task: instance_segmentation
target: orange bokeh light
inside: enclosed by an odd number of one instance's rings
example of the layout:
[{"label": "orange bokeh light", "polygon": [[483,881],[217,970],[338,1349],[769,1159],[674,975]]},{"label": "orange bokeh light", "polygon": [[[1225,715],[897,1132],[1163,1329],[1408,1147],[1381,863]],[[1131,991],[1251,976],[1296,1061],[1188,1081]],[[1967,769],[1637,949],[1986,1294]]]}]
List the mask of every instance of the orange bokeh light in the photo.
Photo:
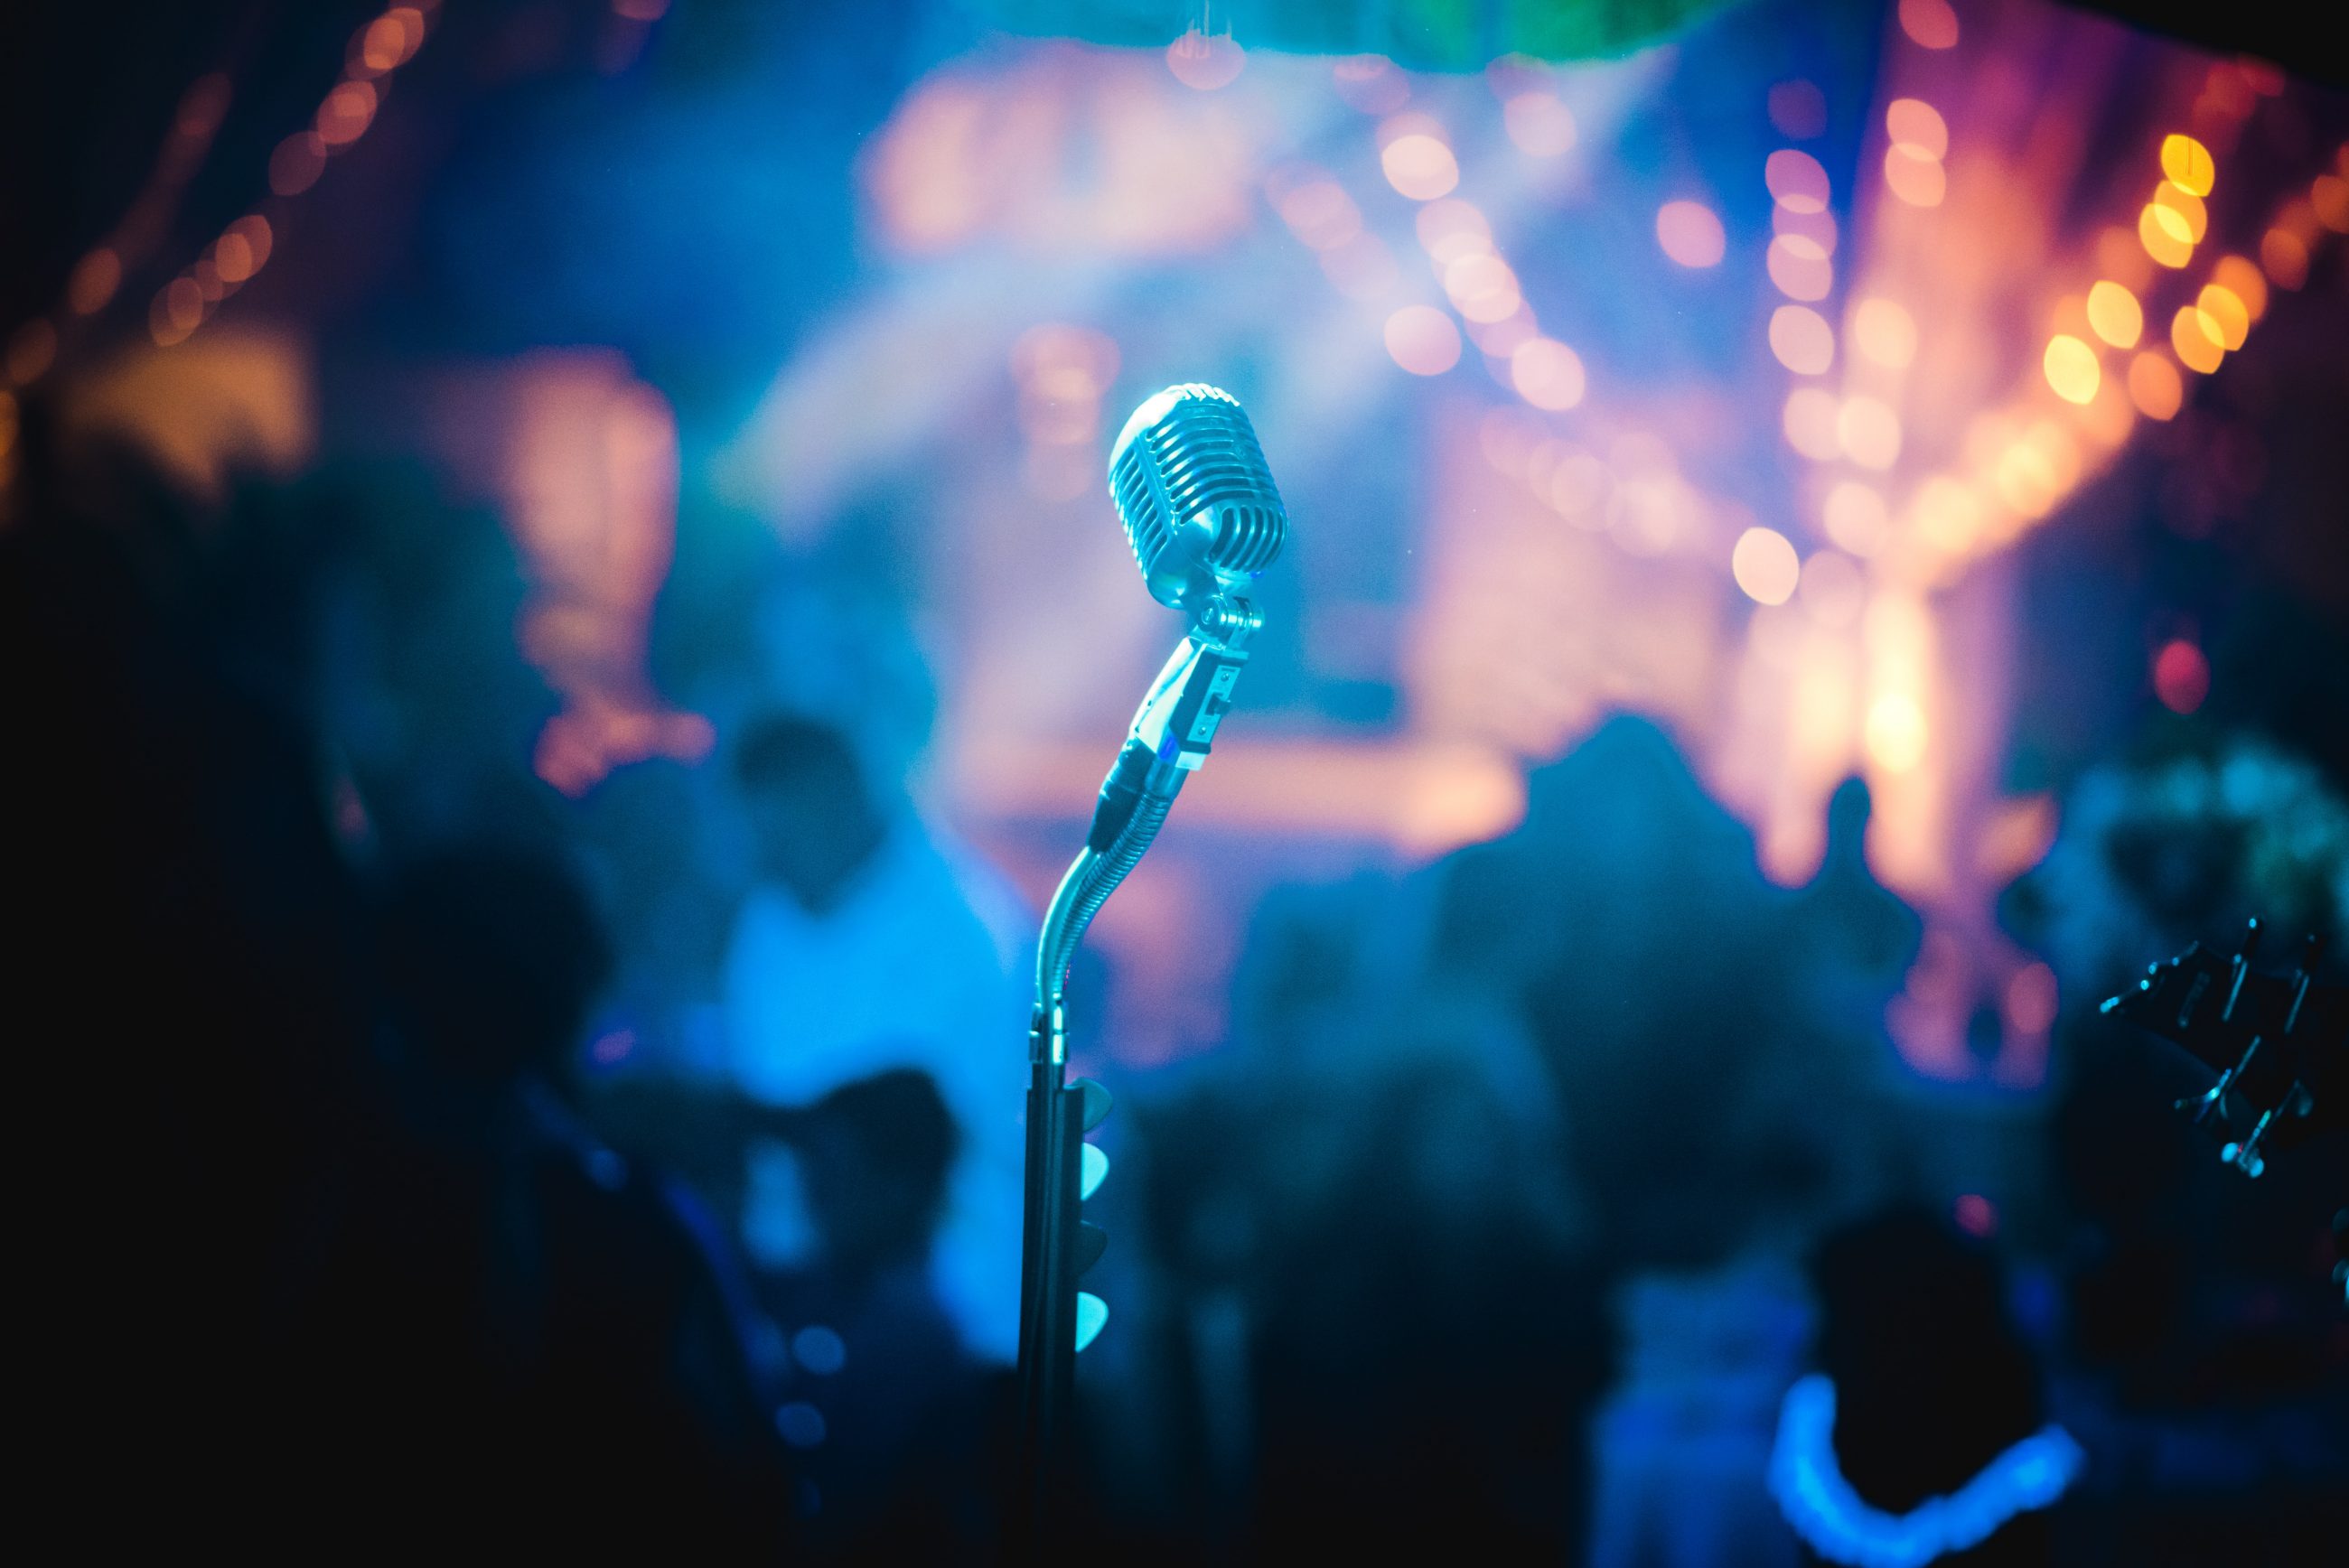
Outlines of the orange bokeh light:
[{"label": "orange bokeh light", "polygon": [[270,160],[268,176],[272,191],[281,196],[294,196],[306,191],[317,181],[325,167],[326,145],[316,131],[300,131],[280,141]]},{"label": "orange bokeh light", "polygon": [[2140,413],[2158,421],[2173,418],[2182,406],[2183,386],[2176,367],[2156,351],[2139,352],[2131,362],[2127,380],[2130,399]]},{"label": "orange bokeh light", "polygon": [[71,273],[67,286],[67,303],[78,315],[95,314],[111,300],[121,281],[122,270],[119,255],[110,247],[99,246],[83,257]]},{"label": "orange bokeh light", "polygon": [[316,131],[326,148],[341,148],[357,140],[370,125],[379,105],[377,90],[371,83],[361,80],[345,80],[328,93],[316,116]]},{"label": "orange bokeh light", "polygon": [[2311,186],[2311,203],[2319,223],[2337,232],[2349,232],[2349,179],[2328,174],[2317,176]]},{"label": "orange bokeh light", "polygon": [[2279,227],[2271,230],[2263,236],[2261,248],[2261,263],[2270,280],[2282,288],[2297,290],[2306,282],[2309,256],[2305,243],[2289,230]]},{"label": "orange bokeh light", "polygon": [[2267,282],[2257,265],[2242,256],[2230,255],[2220,258],[2213,269],[2212,281],[2232,292],[2242,303],[2254,324],[2265,314],[2268,299]]},{"label": "orange bokeh light", "polygon": [[2222,326],[2199,306],[2181,306],[2173,318],[2170,334],[2171,346],[2180,363],[2204,375],[2217,371],[2226,353]]},{"label": "orange bokeh light", "polygon": [[1911,362],[1917,348],[1917,330],[1912,315],[1895,301],[1878,298],[1860,302],[1854,315],[1853,328],[1858,350],[1866,358],[1889,368],[1902,368]]},{"label": "orange bokeh light", "polygon": [[1899,17],[1901,27],[1910,40],[1924,48],[1940,50],[1954,46],[1960,36],[1959,20],[1948,0],[1899,0]]},{"label": "orange bokeh light", "polygon": [[2101,381],[2101,371],[2095,349],[2078,337],[2060,334],[2050,340],[2043,357],[2043,368],[2046,380],[2060,397],[2076,405],[2085,405],[2094,399]]},{"label": "orange bokeh light", "polygon": [[2182,222],[2183,229],[2169,225],[2172,233],[2181,232],[2189,243],[2199,243],[2206,234],[2208,227],[2208,210],[2200,197],[2172,182],[2165,181],[2156,188],[2152,200],[2154,204],[2178,215]]},{"label": "orange bokeh light", "polygon": [[2134,347],[2143,334],[2143,312],[2136,296],[2124,285],[2107,279],[2093,284],[2086,300],[2086,314],[2089,324],[2097,335],[2106,343],[2124,349]]},{"label": "orange bokeh light", "polygon": [[1947,125],[1941,115],[1929,104],[1916,98],[1897,98],[1887,108],[1886,123],[1888,133],[1894,144],[1907,148],[1936,161],[1946,156],[1949,143]]},{"label": "orange bokeh light", "polygon": [[1782,205],[1774,205],[1772,211],[1773,234],[1787,234],[1801,237],[1817,245],[1823,253],[1832,255],[1837,247],[1838,236],[1836,220],[1830,212],[1798,213]]},{"label": "orange bokeh light", "polygon": [[1822,521],[1829,538],[1841,548],[1861,557],[1872,555],[1882,542],[1888,523],[1886,506],[1878,491],[1855,480],[1837,483],[1826,495],[1822,511]]},{"label": "orange bokeh light", "polygon": [[2213,283],[2204,287],[2197,298],[2197,307],[2220,327],[2221,346],[2230,352],[2241,348],[2246,341],[2251,317],[2242,300],[2223,284]]},{"label": "orange bokeh light", "polygon": [[1860,467],[1880,471],[1892,467],[1901,450],[1902,432],[1899,417],[1889,405],[1874,397],[1860,396],[1845,399],[1837,415],[1837,438],[1844,453]]},{"label": "orange bokeh light", "polygon": [[2146,253],[2163,266],[2175,269],[2184,267],[2191,258],[2193,243],[2187,222],[2181,214],[2170,207],[2157,202],[2147,204],[2141,212],[2138,226],[2139,238]]},{"label": "orange bokeh light", "polygon": [[2205,146],[2190,136],[2173,134],[2165,138],[2160,149],[2159,159],[2166,179],[2182,191],[2199,197],[2209,195],[2215,182],[2215,161]]},{"label": "orange bokeh light", "polygon": [[1929,208],[1940,205],[1946,193],[1946,173],[1940,161],[1909,145],[1896,144],[1887,150],[1882,167],[1887,184],[1900,200],[1911,205]]},{"label": "orange bokeh light", "polygon": [[1800,454],[1816,461],[1829,461],[1842,455],[1837,428],[1837,402],[1832,394],[1819,387],[1806,387],[1792,393],[1783,409],[1782,427],[1789,445]]}]

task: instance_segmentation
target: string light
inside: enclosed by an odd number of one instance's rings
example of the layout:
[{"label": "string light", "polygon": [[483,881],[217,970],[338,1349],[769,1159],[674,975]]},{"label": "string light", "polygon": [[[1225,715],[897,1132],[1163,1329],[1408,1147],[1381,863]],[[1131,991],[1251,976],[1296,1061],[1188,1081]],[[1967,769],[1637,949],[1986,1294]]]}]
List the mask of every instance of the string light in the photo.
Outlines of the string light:
[{"label": "string light", "polygon": [[[310,127],[285,138],[272,152],[267,172],[270,188],[282,200],[307,192],[323,175],[328,160],[355,145],[375,123],[394,71],[412,59],[425,39],[438,0],[390,7],[352,35],[342,76],[322,98]],[[158,290],[150,304],[150,335],[159,347],[172,347],[191,336],[220,304],[254,277],[269,261],[276,233],[267,216],[253,211],[233,222],[186,269]]]}]

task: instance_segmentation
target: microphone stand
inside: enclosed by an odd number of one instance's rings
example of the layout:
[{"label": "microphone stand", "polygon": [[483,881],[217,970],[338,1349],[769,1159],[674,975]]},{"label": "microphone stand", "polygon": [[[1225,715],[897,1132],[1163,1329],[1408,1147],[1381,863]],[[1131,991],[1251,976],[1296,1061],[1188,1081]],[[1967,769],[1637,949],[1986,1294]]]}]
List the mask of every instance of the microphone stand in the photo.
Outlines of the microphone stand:
[{"label": "microphone stand", "polygon": [[1066,1470],[1064,1449],[1078,1347],[1078,1277],[1099,1255],[1106,1238],[1078,1220],[1083,1133],[1109,1110],[1108,1092],[1090,1080],[1067,1081],[1066,981],[1071,962],[1093,917],[1147,851],[1187,775],[1204,762],[1247,658],[1246,645],[1262,620],[1247,600],[1227,593],[1209,599],[1149,690],[1102,790],[1087,840],[1054,893],[1040,934],[1029,1049],[1030,1080],[1027,1097],[1017,1495],[1011,1521],[1012,1560],[1049,1559],[1049,1500]]}]

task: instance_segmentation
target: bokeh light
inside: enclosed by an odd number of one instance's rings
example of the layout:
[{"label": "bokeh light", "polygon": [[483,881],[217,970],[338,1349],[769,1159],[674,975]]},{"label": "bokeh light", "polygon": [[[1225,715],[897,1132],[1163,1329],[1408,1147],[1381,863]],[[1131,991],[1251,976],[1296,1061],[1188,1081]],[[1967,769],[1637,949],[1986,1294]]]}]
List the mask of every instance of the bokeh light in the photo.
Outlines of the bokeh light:
[{"label": "bokeh light", "polygon": [[2324,227],[2336,232],[2349,233],[2349,178],[2326,173],[2319,176],[2312,183],[2310,198],[2312,209],[2318,222]]},{"label": "bokeh light", "polygon": [[2212,281],[2235,294],[2247,310],[2251,321],[2255,323],[2264,315],[2268,301],[2267,282],[2257,264],[2240,255],[2228,255],[2220,259],[2213,268]]},{"label": "bokeh light", "polygon": [[1732,573],[1740,589],[1759,603],[1775,606],[1785,603],[1795,593],[1801,575],[1800,561],[1791,542],[1782,534],[1767,527],[1756,526],[1746,529],[1736,541],[1732,556]]},{"label": "bokeh light", "polygon": [[1816,158],[1796,150],[1785,149],[1771,152],[1764,164],[1765,185],[1776,202],[1797,213],[1819,212],[1827,208],[1832,188],[1825,169]]},{"label": "bokeh light", "polygon": [[2159,702],[2175,712],[2188,715],[2199,707],[2209,694],[2211,677],[2208,660],[2201,649],[2189,640],[2178,638],[2165,643],[2157,652],[2152,667],[2153,686]]},{"label": "bokeh light", "polygon": [[1537,91],[1520,94],[1508,99],[1503,108],[1504,127],[1512,142],[1527,156],[1555,159],[1575,147],[1578,130],[1569,108],[1552,92]]},{"label": "bokeh light", "polygon": [[2183,191],[2198,197],[2208,196],[2215,185],[2215,162],[2208,149],[2191,136],[2173,134],[2165,138],[2159,151],[2160,163],[2167,180]]},{"label": "bokeh light", "polygon": [[1922,99],[1905,98],[1894,100],[1887,108],[1886,128],[1893,143],[1936,161],[1946,156],[1949,141],[1947,125],[1940,114]]},{"label": "bokeh light", "polygon": [[268,179],[272,191],[279,196],[294,196],[308,190],[324,171],[327,146],[316,130],[304,130],[284,139],[273,152],[268,168]]},{"label": "bokeh light", "polygon": [[2244,346],[2251,322],[2250,314],[2242,300],[2223,284],[2214,283],[2205,286],[2197,297],[2197,307],[2220,328],[2221,346],[2229,351],[2239,350]]},{"label": "bokeh light", "polygon": [[2193,243],[2185,217],[2173,208],[2158,202],[2149,202],[2141,211],[2137,232],[2147,253],[2162,265],[2175,269],[2184,267],[2191,258]]},{"label": "bokeh light", "polygon": [[57,342],[57,334],[54,325],[46,318],[36,317],[18,329],[9,339],[5,359],[5,371],[11,386],[21,387],[40,378],[54,362]]},{"label": "bokeh light", "polygon": [[1887,150],[1882,166],[1887,184],[1900,200],[1911,205],[1929,208],[1940,205],[1946,194],[1947,181],[1942,162],[1909,146],[1896,144]]},{"label": "bokeh light", "polygon": [[93,315],[112,299],[123,277],[120,257],[110,246],[98,246],[78,261],[69,277],[67,291],[67,304],[76,314]]},{"label": "bokeh light", "polygon": [[1900,0],[1898,15],[1903,31],[1912,42],[1924,48],[1939,50],[1954,47],[1960,36],[1959,19],[1948,0]]},{"label": "bokeh light", "polygon": [[1837,441],[1843,452],[1860,467],[1879,471],[1890,469],[1897,460],[1902,445],[1902,429],[1897,414],[1888,404],[1873,397],[1858,396],[1846,399],[1838,410],[1837,423]]},{"label": "bokeh light", "polygon": [[1836,250],[1838,235],[1837,222],[1832,212],[1797,213],[1784,206],[1774,204],[1772,211],[1773,234],[1800,237],[1818,246],[1822,253],[1831,256]]},{"label": "bokeh light", "polygon": [[1895,301],[1878,297],[1860,302],[1854,315],[1853,330],[1859,353],[1869,360],[1890,368],[1902,368],[1911,362],[1917,347],[1917,329],[1911,314]]},{"label": "bokeh light", "polygon": [[2262,238],[2261,248],[2261,263],[2269,279],[2278,286],[2296,291],[2305,284],[2308,268],[2308,256],[2305,242],[2285,228],[2278,227],[2270,230]]},{"label": "bokeh light", "polygon": [[1429,201],[1446,195],[1458,185],[1459,169],[1451,149],[1433,133],[1410,129],[1387,141],[1381,151],[1381,168],[1390,184],[1401,194],[1415,201]]},{"label": "bokeh light", "polygon": [[1440,270],[1464,256],[1486,253],[1492,249],[1491,226],[1480,210],[1469,202],[1454,197],[1432,201],[1422,207],[1415,218],[1415,231],[1423,248]]},{"label": "bokeh light", "polygon": [[1278,209],[1284,221],[1300,241],[1315,250],[1328,250],[1349,242],[1362,231],[1361,214],[1349,193],[1333,180],[1315,177],[1289,189],[1278,201]]},{"label": "bokeh light", "polygon": [[2093,285],[2087,297],[2085,309],[2090,326],[2102,340],[2114,346],[2125,349],[2135,347],[2143,334],[2143,314],[2136,295],[2120,284],[2104,279]]},{"label": "bokeh light", "polygon": [[1472,322],[1495,323],[1515,315],[1522,305],[1522,295],[1515,273],[1499,257],[1486,253],[1464,255],[1443,269],[1443,284],[1446,293],[1464,318]]},{"label": "bokeh light", "polygon": [[1383,331],[1385,347],[1397,365],[1415,376],[1435,376],[1449,370],[1457,364],[1461,355],[1460,333],[1452,318],[1444,311],[1423,304],[1401,307],[1388,317]]},{"label": "bokeh light", "polygon": [[2085,405],[2094,399],[2102,378],[2095,350],[2078,337],[2060,334],[2051,339],[2043,356],[2043,370],[2048,383],[2059,397],[2074,404]]},{"label": "bokeh light", "polygon": [[365,80],[345,80],[329,91],[316,114],[316,128],[319,139],[329,149],[345,147],[357,139],[367,129],[377,111],[378,100],[376,86]]},{"label": "bokeh light", "polygon": [[1169,71],[1180,83],[1196,91],[1215,91],[1237,79],[1245,66],[1245,52],[1228,34],[1210,34],[1194,26],[1168,46],[1165,57]]},{"label": "bokeh light", "polygon": [[1581,401],[1586,390],[1586,375],[1581,360],[1569,346],[1552,339],[1537,337],[1519,346],[1510,357],[1510,378],[1516,391],[1533,407],[1554,411],[1568,409]]},{"label": "bokeh light", "polygon": [[[2058,1005],[2058,983],[2053,969],[2043,962],[2032,962],[2016,972],[2005,989],[2005,1013],[2009,1025],[2020,1032],[2031,1034],[2044,1033],[2056,1019]],[[1978,1204],[1986,1220],[1975,1233],[1986,1234],[1993,1220],[1987,1202],[1976,1195],[1960,1199],[1961,1204]]]},{"label": "bokeh light", "polygon": [[1766,101],[1768,117],[1773,126],[1785,135],[1796,139],[1807,139],[1823,134],[1826,125],[1826,103],[1823,93],[1812,81],[1796,78],[1778,82],[1770,88]]},{"label": "bokeh light", "polygon": [[2164,225],[2172,234],[2180,234],[2190,244],[2199,244],[2208,232],[2208,208],[2199,197],[2168,181],[2165,181],[2155,189],[2152,204],[2178,216],[2180,225]]},{"label": "bokeh light", "polygon": [[1833,364],[1835,346],[1833,329],[1818,313],[1802,305],[1782,305],[1774,312],[1769,325],[1769,341],[1775,356],[1789,370],[1801,375],[1824,374]]},{"label": "bokeh light", "polygon": [[1838,550],[1819,550],[1802,564],[1799,593],[1804,606],[1819,624],[1833,628],[1846,627],[1857,620],[1866,596],[1866,576],[1852,557]]},{"label": "bokeh light", "polygon": [[1781,234],[1773,239],[1765,257],[1767,273],[1781,292],[1795,301],[1815,302],[1825,298],[1833,288],[1833,265],[1823,248],[1815,242],[1799,235]]},{"label": "bokeh light", "polygon": [[1886,770],[1897,774],[1912,770],[1923,758],[1928,739],[1925,716],[1915,699],[1903,692],[1882,695],[1870,705],[1865,725],[1866,746],[1870,758]]},{"label": "bokeh light", "polygon": [[1837,428],[1838,404],[1834,395],[1820,387],[1807,387],[1795,390],[1787,399],[1782,414],[1782,429],[1790,446],[1801,455],[1817,461],[1831,461],[1841,455],[1842,449]]},{"label": "bokeh light", "polygon": [[1665,202],[1658,211],[1655,225],[1658,242],[1668,257],[1683,267],[1710,268],[1720,263],[1725,253],[1725,233],[1719,217],[1709,208],[1694,201],[1681,200]]},{"label": "bokeh light", "polygon": [[1840,482],[1828,491],[1822,508],[1822,519],[1826,534],[1839,548],[1864,558],[1874,554],[1882,542],[1888,524],[1887,510],[1878,491],[1865,484],[1849,480]]},{"label": "bokeh light", "polygon": [[1362,55],[1340,59],[1333,64],[1331,75],[1337,95],[1350,107],[1366,115],[1389,115],[1401,108],[1410,98],[1410,84],[1404,73],[1389,58],[1377,55]]},{"label": "bokeh light", "polygon": [[2199,306],[2182,306],[2173,317],[2170,334],[2171,347],[2183,366],[2204,374],[2215,373],[2224,357],[2225,347],[2222,329],[2218,322]]}]

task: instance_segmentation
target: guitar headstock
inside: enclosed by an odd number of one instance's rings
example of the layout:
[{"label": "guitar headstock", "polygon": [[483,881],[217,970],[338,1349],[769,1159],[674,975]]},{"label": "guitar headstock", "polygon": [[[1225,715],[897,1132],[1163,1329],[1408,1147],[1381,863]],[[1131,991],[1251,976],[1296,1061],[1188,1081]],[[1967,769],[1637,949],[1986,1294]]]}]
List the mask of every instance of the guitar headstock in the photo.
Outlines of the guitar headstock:
[{"label": "guitar headstock", "polygon": [[2219,1075],[2208,1092],[2178,1105],[2221,1140],[2221,1159],[2252,1179],[2263,1173],[2268,1157],[2344,1124],[2344,1078],[2349,1076],[2349,989],[2312,983],[2321,944],[2313,934],[2303,944],[2292,973],[2266,974],[2252,968],[2262,930],[2253,920],[2240,952],[2229,955],[2194,944],[2174,958],[2152,965],[2135,989],[2104,1002],[2101,1010],[2170,1039]]}]

